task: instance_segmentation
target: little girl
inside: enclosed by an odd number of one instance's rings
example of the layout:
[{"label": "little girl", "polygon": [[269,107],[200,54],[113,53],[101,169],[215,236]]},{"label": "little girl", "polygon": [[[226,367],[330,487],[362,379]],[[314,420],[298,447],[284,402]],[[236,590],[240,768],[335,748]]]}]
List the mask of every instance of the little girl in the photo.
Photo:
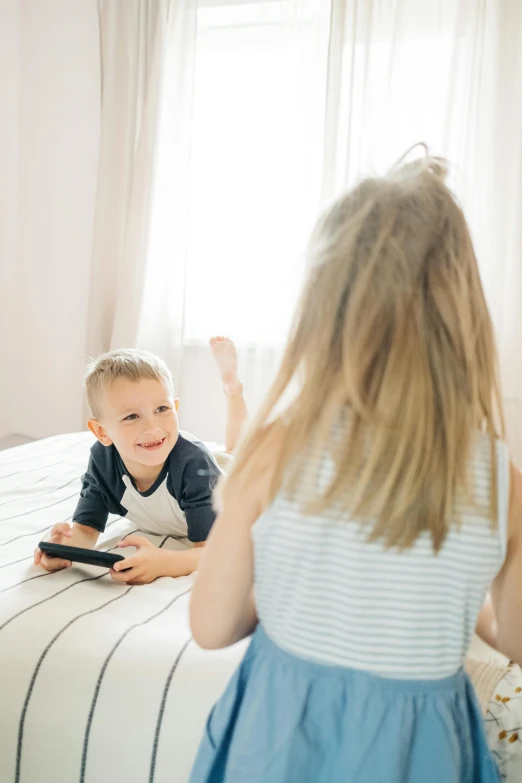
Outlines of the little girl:
[{"label": "little girl", "polygon": [[522,476],[512,467],[503,438],[503,422],[493,331],[465,218],[445,184],[441,162],[429,160],[393,171],[387,178],[367,180],[337,200],[320,220],[310,243],[310,270],[278,376],[244,440],[221,491],[220,512],[208,542],[192,597],[191,624],[195,640],[204,648],[225,647],[255,632],[244,660],[209,717],[190,783],[396,783],[409,782],[480,783],[499,781],[497,767],[487,747],[482,718],[463,663],[484,597],[490,586],[494,611],[484,633],[510,659],[522,663]]}]

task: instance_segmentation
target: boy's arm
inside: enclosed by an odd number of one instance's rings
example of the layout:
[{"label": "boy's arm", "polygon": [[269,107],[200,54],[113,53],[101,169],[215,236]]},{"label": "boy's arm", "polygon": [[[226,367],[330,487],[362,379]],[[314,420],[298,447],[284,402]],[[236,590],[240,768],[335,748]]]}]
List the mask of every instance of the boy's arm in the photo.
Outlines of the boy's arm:
[{"label": "boy's arm", "polygon": [[111,575],[114,581],[133,585],[149,583],[160,577],[174,577],[187,576],[197,570],[203,549],[204,544],[195,544],[193,549],[185,551],[168,551],[155,546],[143,536],[132,535],[127,537],[118,545],[123,548],[130,546],[136,548],[136,553],[122,561],[117,562],[111,571]]},{"label": "boy's arm", "polygon": [[[92,549],[96,544],[100,533],[104,530],[108,516],[110,504],[105,491],[103,476],[94,457],[95,450],[102,450],[99,456],[105,457],[104,447],[97,444],[92,448],[86,473],[82,477],[82,487],[74,514],[72,528],[67,522],[55,524],[45,539],[54,543]],[[71,562],[60,558],[51,558],[43,555],[37,546],[35,551],[34,560],[35,565],[39,564],[51,572],[71,566]],[[118,511],[116,507],[110,510]]]},{"label": "boy's arm", "polygon": [[[97,529],[76,523],[71,526],[67,523],[57,523],[51,530],[47,538],[48,541],[58,544],[91,549],[95,547],[97,541],[100,533]],[[47,571],[54,571],[69,567],[72,565],[71,561],[47,556],[37,546],[34,556],[34,565],[42,565]]]},{"label": "boy's arm", "polygon": [[176,577],[189,575],[198,569],[205,542],[194,544],[192,549],[180,552],[163,551],[166,556],[165,560],[166,572],[164,576]]},{"label": "boy's arm", "polygon": [[207,539],[216,517],[216,512],[213,505],[213,491],[222,475],[221,471],[210,455],[206,451],[202,451],[198,454],[193,456],[185,465],[181,475],[181,480],[174,494],[178,499],[179,506],[185,515],[188,539],[195,545],[204,543]]},{"label": "boy's arm", "polygon": [[75,522],[74,521],[71,530],[71,536],[66,543],[70,546],[92,549],[94,548],[100,535],[100,531],[92,527]]}]

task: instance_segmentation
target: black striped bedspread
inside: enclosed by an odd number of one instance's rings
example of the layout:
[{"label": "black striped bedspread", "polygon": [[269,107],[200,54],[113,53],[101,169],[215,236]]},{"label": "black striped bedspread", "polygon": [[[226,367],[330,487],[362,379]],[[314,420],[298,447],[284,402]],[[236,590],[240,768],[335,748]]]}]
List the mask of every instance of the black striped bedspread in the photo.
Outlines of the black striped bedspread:
[{"label": "black striped bedspread", "polygon": [[[82,564],[52,575],[32,564],[33,550],[46,531],[56,522],[71,520],[92,440],[90,432],[59,436],[0,452],[0,783],[186,783],[209,710],[220,695],[244,650],[244,643],[222,651],[202,652],[189,636],[188,609],[193,578],[160,579],[150,585],[130,587],[114,583],[106,570]],[[135,528],[128,519],[111,517],[98,548],[110,551]],[[146,535],[159,546],[175,550],[184,544],[171,538]]]}]

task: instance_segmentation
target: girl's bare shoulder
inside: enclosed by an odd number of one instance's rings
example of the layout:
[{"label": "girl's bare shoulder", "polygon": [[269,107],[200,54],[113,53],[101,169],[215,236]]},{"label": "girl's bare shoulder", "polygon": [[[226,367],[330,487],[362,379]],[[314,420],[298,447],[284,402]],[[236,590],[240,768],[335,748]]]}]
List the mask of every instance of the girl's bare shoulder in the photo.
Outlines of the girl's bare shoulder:
[{"label": "girl's bare shoulder", "polygon": [[281,421],[276,421],[268,426],[259,446],[244,465],[245,469],[227,480],[223,489],[223,497],[224,501],[232,495],[236,498],[248,498],[249,502],[255,501],[260,510],[266,506],[281,450],[283,447],[285,435],[285,426]]}]

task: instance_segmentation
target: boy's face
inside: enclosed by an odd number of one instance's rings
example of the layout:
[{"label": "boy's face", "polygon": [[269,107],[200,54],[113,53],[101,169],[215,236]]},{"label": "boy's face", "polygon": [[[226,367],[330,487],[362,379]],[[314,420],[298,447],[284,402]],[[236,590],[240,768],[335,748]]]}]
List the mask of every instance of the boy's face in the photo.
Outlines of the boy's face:
[{"label": "boy's face", "polygon": [[167,387],[163,382],[153,379],[142,379],[136,382],[123,378],[118,378],[111,386],[104,390],[100,403],[101,413],[100,419],[91,419],[88,424],[89,428],[105,446],[114,445],[130,471],[134,465],[152,468],[162,466],[176,442],[179,434],[177,411],[179,400],[173,398]]}]

